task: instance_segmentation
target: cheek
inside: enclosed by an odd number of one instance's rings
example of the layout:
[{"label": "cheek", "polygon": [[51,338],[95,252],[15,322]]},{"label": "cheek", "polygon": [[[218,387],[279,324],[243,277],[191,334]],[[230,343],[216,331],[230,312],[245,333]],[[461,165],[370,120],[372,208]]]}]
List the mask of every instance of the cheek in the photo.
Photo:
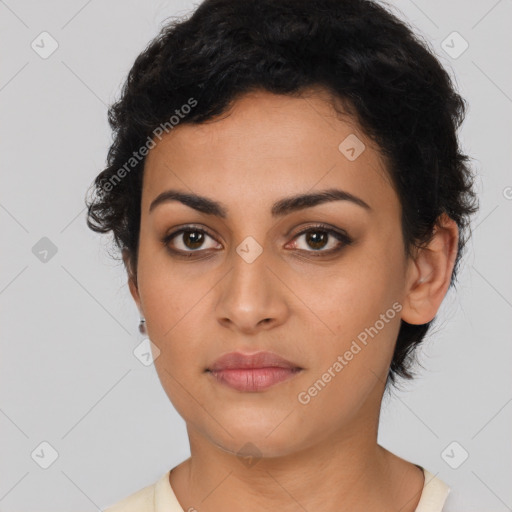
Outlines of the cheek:
[{"label": "cheek", "polygon": [[[385,383],[400,325],[401,302],[395,300],[397,296],[389,287],[390,273],[368,272],[358,276],[352,274],[333,283],[326,289],[330,300],[326,301],[325,296],[317,303],[319,315],[330,328],[330,332],[320,338],[317,331],[310,334],[315,343],[315,350],[310,353],[311,370],[301,383],[301,387],[296,398],[300,404],[304,421],[310,421],[315,418],[316,428],[327,431],[337,425],[348,422],[357,414],[361,406],[377,387],[382,387]],[[330,411],[328,416],[324,411]]]},{"label": "cheek", "polygon": [[[375,382],[375,374],[385,376],[391,360],[400,325],[402,292],[404,284],[404,257],[400,239],[393,240],[391,232],[386,240],[375,237],[373,242],[358,250],[357,257],[348,258],[328,275],[316,279],[315,293],[308,292],[309,306],[330,329],[325,329],[316,353],[318,377],[337,361],[338,355],[343,357],[343,370],[337,373],[337,382],[344,381],[343,386],[358,387],[366,379]],[[297,294],[307,292],[305,288]]]},{"label": "cheek", "polygon": [[163,248],[151,243],[146,243],[141,239],[138,270],[139,274],[139,291],[147,325],[148,336],[161,352],[160,362],[165,359],[167,366],[178,360],[189,357],[194,345],[191,341],[199,321],[198,317],[201,301],[205,294],[205,279],[202,284],[196,283],[187,275],[186,266],[182,265],[174,269],[170,259]]},{"label": "cheek", "polygon": [[[203,377],[202,372],[206,362],[205,357],[204,332],[199,328],[204,319],[205,295],[211,287],[207,285],[206,275],[201,283],[197,283],[183,272],[173,272],[168,260],[165,265],[154,260],[141,274],[140,283],[140,291],[144,306],[149,339],[159,348],[159,354],[155,361],[155,368],[163,388],[172,404],[182,417],[191,418],[201,414],[201,408],[197,409],[197,398],[202,396],[197,386]],[[145,265],[141,262],[141,268]]]},{"label": "cheek", "polygon": [[[339,336],[344,339],[354,336],[377,321],[394,303],[401,300],[404,283],[404,263],[399,240],[397,243],[384,245],[377,240],[360,248],[327,273],[319,271],[303,280],[303,290],[297,292],[307,297],[309,306],[330,327],[331,335]],[[315,287],[308,286],[308,282],[315,282]]]},{"label": "cheek", "polygon": [[138,268],[139,280],[139,290],[148,325],[151,327],[156,339],[160,339],[173,328],[176,323],[193,309],[193,305],[199,298],[201,291],[188,276],[188,265],[184,263],[175,264],[164,246],[150,234],[141,231]]}]

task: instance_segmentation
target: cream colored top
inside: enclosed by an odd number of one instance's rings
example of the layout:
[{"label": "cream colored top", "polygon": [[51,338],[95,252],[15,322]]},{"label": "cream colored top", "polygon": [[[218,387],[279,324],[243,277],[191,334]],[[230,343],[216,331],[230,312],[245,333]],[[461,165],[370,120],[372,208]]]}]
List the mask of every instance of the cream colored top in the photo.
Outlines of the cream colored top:
[{"label": "cream colored top", "polygon": [[[169,477],[170,469],[155,483],[143,488],[120,501],[108,507],[104,512],[185,512],[179,503],[170,484]],[[450,491],[450,487],[445,483],[427,470],[421,467],[424,473],[425,479],[423,490],[417,507],[414,512],[442,512],[445,501]]]}]

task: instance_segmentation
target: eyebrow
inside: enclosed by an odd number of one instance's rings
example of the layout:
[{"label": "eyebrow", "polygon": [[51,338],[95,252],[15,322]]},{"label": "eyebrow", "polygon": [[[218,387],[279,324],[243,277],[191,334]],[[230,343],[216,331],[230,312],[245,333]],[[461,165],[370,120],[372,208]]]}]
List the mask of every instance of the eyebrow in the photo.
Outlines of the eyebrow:
[{"label": "eyebrow", "polygon": [[[332,188],[327,190],[311,193],[300,194],[281,199],[274,203],[271,209],[272,216],[276,218],[281,217],[290,213],[312,207],[321,204],[329,202],[342,200],[351,202],[363,208],[368,211],[372,210],[370,206],[360,198],[348,192],[338,189]],[[178,190],[170,189],[159,194],[152,202],[149,208],[150,214],[157,206],[168,202],[177,201],[204,214],[216,216],[224,219],[227,217],[228,211],[225,206],[218,202],[203,196],[200,196],[193,193],[186,193]]]}]

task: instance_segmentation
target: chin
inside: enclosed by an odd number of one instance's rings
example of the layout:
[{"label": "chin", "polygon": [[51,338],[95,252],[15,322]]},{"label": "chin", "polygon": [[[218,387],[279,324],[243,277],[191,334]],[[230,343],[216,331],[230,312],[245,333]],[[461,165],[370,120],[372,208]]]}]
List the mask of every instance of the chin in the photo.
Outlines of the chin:
[{"label": "chin", "polygon": [[277,422],[270,418],[265,420],[260,416],[255,422],[247,422],[238,420],[226,423],[219,421],[222,425],[230,425],[226,427],[227,432],[222,429],[216,428],[214,432],[209,432],[210,441],[224,451],[242,458],[247,457],[254,457],[254,459],[284,457],[302,449],[307,444],[305,439],[301,438],[300,434],[304,434],[304,423],[295,426],[291,415],[287,419],[285,413]]}]

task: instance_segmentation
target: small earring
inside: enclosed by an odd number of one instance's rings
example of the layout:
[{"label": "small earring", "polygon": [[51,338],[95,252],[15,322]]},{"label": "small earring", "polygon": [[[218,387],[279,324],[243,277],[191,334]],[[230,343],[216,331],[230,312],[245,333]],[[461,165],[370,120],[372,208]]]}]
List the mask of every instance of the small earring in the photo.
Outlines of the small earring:
[{"label": "small earring", "polygon": [[139,332],[142,334],[146,334],[146,322],[144,318],[142,318],[140,319],[139,328]]}]

